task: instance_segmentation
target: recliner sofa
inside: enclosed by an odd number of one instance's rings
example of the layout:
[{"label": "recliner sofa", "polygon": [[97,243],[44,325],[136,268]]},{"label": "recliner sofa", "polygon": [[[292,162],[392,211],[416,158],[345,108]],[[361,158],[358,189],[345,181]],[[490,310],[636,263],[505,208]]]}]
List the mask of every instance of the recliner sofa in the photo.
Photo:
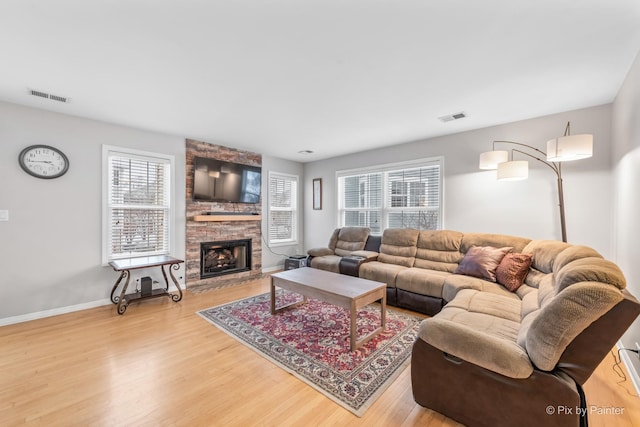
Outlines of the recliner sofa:
[{"label": "recliner sofa", "polygon": [[[379,246],[375,244],[376,238],[370,235],[370,229],[365,227],[343,227],[334,230],[329,240],[327,247],[313,248],[308,250],[307,266],[333,272],[340,273],[340,263],[344,257],[355,257],[362,258],[362,261],[370,261],[376,259],[378,255],[377,251]],[[366,245],[373,245],[371,248]]]},{"label": "recliner sofa", "polygon": [[[484,233],[462,233],[448,230],[422,231],[407,229],[386,229],[383,234],[377,259],[361,264],[359,270],[360,277],[387,283],[387,302],[433,315],[421,323],[419,335],[414,345],[411,365],[412,387],[416,402],[469,426],[585,426],[586,420],[576,408],[587,408],[582,386],[640,312],[640,303],[625,290],[626,281],[618,267],[591,248],[560,242]],[[558,408],[575,408],[572,412],[558,412]],[[515,277],[514,271],[522,276],[519,284]],[[514,259],[529,262],[518,266]]]}]

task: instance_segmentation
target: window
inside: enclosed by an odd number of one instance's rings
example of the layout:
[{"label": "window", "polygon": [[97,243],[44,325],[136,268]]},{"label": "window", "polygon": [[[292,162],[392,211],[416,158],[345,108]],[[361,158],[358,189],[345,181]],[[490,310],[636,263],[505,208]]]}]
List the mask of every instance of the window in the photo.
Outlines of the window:
[{"label": "window", "polygon": [[172,228],[172,182],[171,173],[174,161],[172,156],[149,153],[108,146],[103,146],[103,160],[104,164],[103,175],[103,262],[106,263],[112,259],[141,256],[169,254]]},{"label": "window", "polygon": [[298,176],[269,172],[269,210],[268,237],[270,245],[297,244],[297,194]]},{"label": "window", "polygon": [[338,186],[339,226],[361,226],[370,228],[373,235],[381,235],[385,228],[441,229],[442,225],[442,158],[437,158],[399,164],[374,167],[363,170],[338,172]]}]

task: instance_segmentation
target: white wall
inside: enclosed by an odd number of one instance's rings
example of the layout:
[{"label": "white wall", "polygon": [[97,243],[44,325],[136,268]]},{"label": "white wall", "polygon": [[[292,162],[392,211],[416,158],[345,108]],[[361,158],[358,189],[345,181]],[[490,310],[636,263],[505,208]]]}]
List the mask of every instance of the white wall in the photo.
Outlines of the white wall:
[{"label": "white wall", "polygon": [[[118,276],[110,267],[101,265],[102,194],[101,189],[102,170],[101,149],[104,144],[167,154],[175,156],[175,236],[172,255],[184,259],[185,253],[185,138],[161,134],[0,102],[0,210],[9,210],[9,222],[0,222],[0,288],[3,294],[0,309],[0,325],[107,303],[111,289]],[[52,180],[37,179],[23,172],[18,163],[18,155],[23,148],[34,144],[45,144],[60,148],[70,159],[70,169],[63,177]],[[263,234],[266,243],[267,200],[266,181],[270,170],[300,176],[299,202],[302,207],[303,193],[303,165],[299,163],[263,155]],[[298,244],[269,249],[263,241],[262,266],[267,270],[283,266],[286,255],[303,253],[303,216],[301,210],[298,219],[300,228]],[[158,269],[133,271],[131,280],[148,275],[159,281],[163,281]],[[175,275],[183,286],[184,265]]]},{"label": "white wall", "polygon": [[[66,307],[82,308],[105,303],[118,275],[110,267],[101,265],[102,209],[102,144],[167,154],[175,156],[175,233],[173,256],[184,258],[185,230],[185,149],[184,138],[169,136],[0,102],[0,209],[9,211],[9,222],[0,222],[0,288],[3,292],[0,307],[0,324],[27,318],[35,313],[42,312],[53,314]],[[24,173],[18,164],[18,155],[23,148],[33,144],[52,145],[62,150],[69,157],[70,169],[63,177],[51,180],[38,179]],[[159,270],[141,270],[136,278],[146,275],[162,280]],[[174,274],[183,277],[183,268]]]},{"label": "white wall", "polygon": [[[638,216],[640,209],[640,194],[638,187],[640,180],[640,55],[639,53],[614,102],[612,118],[613,122],[612,130],[613,142],[613,175],[615,194],[614,240],[615,250],[615,260],[624,272],[627,279],[627,288],[636,298],[640,297],[640,266],[638,262],[640,258],[640,223]],[[635,343],[640,342],[640,320],[636,320],[622,339],[624,347],[635,348]],[[635,356],[631,358],[635,372],[635,379],[640,380],[640,364]]]},{"label": "white wall", "polygon": [[[268,271],[284,267],[284,261],[288,255],[304,254],[303,218],[304,219],[302,210],[304,197],[304,173],[303,164],[283,159],[262,155],[262,207],[263,211],[262,232],[263,237],[262,250],[262,260],[263,270]],[[268,207],[269,203],[268,186],[268,182],[269,172],[273,172],[299,176],[298,199],[298,243],[294,245],[289,245],[268,247]]]},{"label": "white wall", "polygon": [[[527,181],[499,182],[495,180],[495,171],[480,171],[478,167],[479,153],[491,150],[492,140],[511,140],[531,145],[546,151],[546,141],[563,134],[567,121],[571,121],[572,134],[589,133],[594,134],[594,154],[592,158],[563,164],[568,239],[570,243],[592,246],[606,257],[612,256],[612,213],[610,137],[611,105],[604,105],[472,131],[393,146],[305,164],[305,248],[326,246],[332,230],[337,226],[336,205],[336,171],[438,156],[444,156],[444,228],[466,232],[485,232],[517,235],[535,239],[561,239],[556,183],[556,176],[549,168],[534,160],[530,161],[530,177]],[[312,210],[311,188],[313,178],[323,178],[323,210]],[[516,159],[525,159],[516,154]]]}]

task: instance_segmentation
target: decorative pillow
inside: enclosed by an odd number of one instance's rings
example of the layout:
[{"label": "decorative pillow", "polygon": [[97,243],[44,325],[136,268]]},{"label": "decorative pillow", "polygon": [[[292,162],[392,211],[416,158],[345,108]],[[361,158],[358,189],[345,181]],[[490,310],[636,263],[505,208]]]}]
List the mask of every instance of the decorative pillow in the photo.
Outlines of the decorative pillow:
[{"label": "decorative pillow", "polygon": [[503,258],[496,270],[496,274],[497,282],[501,284],[509,290],[515,292],[523,283],[530,269],[532,261],[532,255],[519,253],[508,253]]},{"label": "decorative pillow", "polygon": [[455,271],[456,274],[461,274],[480,278],[494,282],[496,282],[496,270],[501,261],[507,253],[513,249],[512,247],[505,247],[501,248],[472,246],[467,252]]}]

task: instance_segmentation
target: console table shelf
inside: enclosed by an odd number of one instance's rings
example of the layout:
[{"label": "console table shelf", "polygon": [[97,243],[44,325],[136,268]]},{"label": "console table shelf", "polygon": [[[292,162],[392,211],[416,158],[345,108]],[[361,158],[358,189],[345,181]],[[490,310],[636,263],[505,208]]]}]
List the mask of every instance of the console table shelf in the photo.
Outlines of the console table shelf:
[{"label": "console table shelf", "polygon": [[193,221],[200,222],[211,222],[234,221],[257,221],[261,220],[261,215],[197,215],[193,217]]}]

